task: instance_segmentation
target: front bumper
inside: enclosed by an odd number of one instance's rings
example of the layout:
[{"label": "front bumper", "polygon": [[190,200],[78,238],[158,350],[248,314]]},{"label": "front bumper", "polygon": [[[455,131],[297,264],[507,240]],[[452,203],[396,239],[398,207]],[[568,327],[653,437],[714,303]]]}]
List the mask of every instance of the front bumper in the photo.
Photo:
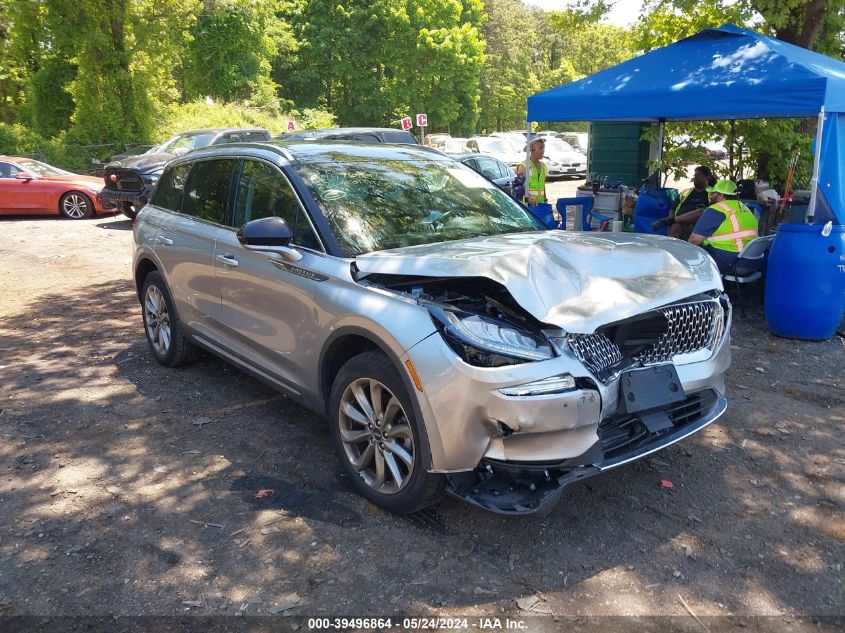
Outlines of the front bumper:
[{"label": "front bumper", "polygon": [[124,191],[105,188],[96,197],[101,204],[111,204],[112,207],[119,206],[119,202],[129,202],[137,207],[146,204],[149,200],[153,187],[149,186],[141,190],[132,190]]},{"label": "front bumper", "polygon": [[[730,314],[728,310],[723,333],[709,355],[698,355],[672,365],[687,400],[640,414],[643,419],[622,412],[626,407],[620,405],[620,375],[600,381],[573,355],[565,354],[549,360],[496,368],[473,367],[460,360],[437,332],[408,350],[401,362],[412,361],[424,390],[417,395],[431,450],[431,471],[449,474],[453,494],[478,505],[498,512],[531,513],[556,501],[568,485],[660,449],[704,428],[725,411],[725,375],[731,363],[730,340]],[[501,389],[523,385],[566,374],[576,377],[575,389],[548,395],[508,396]],[[642,434],[655,415],[662,420],[673,419],[670,427]],[[677,406],[698,408],[693,416],[672,413]],[[634,434],[627,441],[621,427]],[[499,502],[490,490],[499,490]]]},{"label": "front bumper", "polygon": [[486,459],[473,472],[449,475],[449,492],[454,496],[488,511],[510,515],[535,513],[552,508],[569,488],[588,479],[662,449],[683,439],[709,425],[725,412],[727,404],[726,398],[712,390],[705,390],[688,396],[686,401],[664,410],[673,422],[672,427],[656,432],[649,431],[642,418],[635,415],[620,415],[604,420],[599,427],[599,439],[585,454],[577,458],[549,464],[517,463]]}]

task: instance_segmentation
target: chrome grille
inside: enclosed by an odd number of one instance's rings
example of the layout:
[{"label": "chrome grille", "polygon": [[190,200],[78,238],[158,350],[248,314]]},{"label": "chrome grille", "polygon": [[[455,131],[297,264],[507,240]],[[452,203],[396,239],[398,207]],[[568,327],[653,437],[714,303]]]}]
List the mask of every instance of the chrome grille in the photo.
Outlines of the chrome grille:
[{"label": "chrome grille", "polygon": [[621,361],[622,357],[618,346],[613,343],[605,334],[597,333],[588,335],[569,335],[568,340],[570,348],[576,356],[593,374],[597,374]]},{"label": "chrome grille", "polygon": [[666,320],[668,326],[666,332],[646,351],[635,358],[644,364],[651,364],[671,361],[674,356],[696,352],[705,349],[712,350],[715,344],[720,338],[724,321],[724,312],[718,300],[668,306],[657,310]]},{"label": "chrome grille", "polygon": [[[566,337],[569,348],[588,370],[597,376],[609,368],[619,364],[625,357],[644,365],[673,361],[675,356],[713,349],[721,338],[725,323],[724,309],[718,300],[708,300],[672,305],[659,308],[614,325],[605,327],[593,334],[576,334]],[[621,333],[621,326],[634,321],[637,327],[628,334],[632,339]]]}]

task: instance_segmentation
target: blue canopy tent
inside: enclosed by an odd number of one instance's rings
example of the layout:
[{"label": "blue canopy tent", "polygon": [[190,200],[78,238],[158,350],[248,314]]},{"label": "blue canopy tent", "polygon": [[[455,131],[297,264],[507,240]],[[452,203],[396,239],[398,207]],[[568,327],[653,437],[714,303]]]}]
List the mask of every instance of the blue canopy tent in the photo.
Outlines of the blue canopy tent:
[{"label": "blue canopy tent", "polygon": [[819,117],[809,216],[817,223],[832,220],[839,225],[845,223],[845,170],[839,160],[840,150],[845,150],[845,63],[817,53],[728,24],[718,28],[707,29],[671,45],[658,49],[575,82],[528,97],[528,122],[537,121],[628,121],[649,122],[800,117]]}]

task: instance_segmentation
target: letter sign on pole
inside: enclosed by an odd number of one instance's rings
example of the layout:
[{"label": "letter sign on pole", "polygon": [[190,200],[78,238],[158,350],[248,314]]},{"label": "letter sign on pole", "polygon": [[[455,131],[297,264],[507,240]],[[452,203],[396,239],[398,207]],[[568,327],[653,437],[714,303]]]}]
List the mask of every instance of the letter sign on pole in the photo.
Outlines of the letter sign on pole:
[{"label": "letter sign on pole", "polygon": [[403,130],[408,130],[412,128],[412,119],[409,117],[405,117],[401,119],[401,125]]},{"label": "letter sign on pole", "polygon": [[417,114],[416,117],[416,123],[418,127],[426,127],[427,125],[427,114]]}]

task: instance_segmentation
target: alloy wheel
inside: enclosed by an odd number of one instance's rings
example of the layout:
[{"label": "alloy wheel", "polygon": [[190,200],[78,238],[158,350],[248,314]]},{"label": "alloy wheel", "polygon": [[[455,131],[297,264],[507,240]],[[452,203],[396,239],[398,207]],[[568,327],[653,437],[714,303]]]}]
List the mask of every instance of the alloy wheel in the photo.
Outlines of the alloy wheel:
[{"label": "alloy wheel", "polygon": [[148,337],[156,352],[162,356],[166,355],[170,347],[171,337],[170,320],[166,302],[162,293],[155,285],[150,285],[147,289],[144,301],[144,319]]},{"label": "alloy wheel", "polygon": [[68,194],[62,201],[63,212],[69,217],[73,219],[81,219],[85,217],[87,213],[87,201],[81,194]]},{"label": "alloy wheel", "polygon": [[382,382],[368,378],[361,378],[349,383],[341,397],[338,420],[344,451],[351,464],[368,486],[381,494],[395,494],[404,488],[411,479],[415,463],[415,449],[412,430],[401,402]]}]

